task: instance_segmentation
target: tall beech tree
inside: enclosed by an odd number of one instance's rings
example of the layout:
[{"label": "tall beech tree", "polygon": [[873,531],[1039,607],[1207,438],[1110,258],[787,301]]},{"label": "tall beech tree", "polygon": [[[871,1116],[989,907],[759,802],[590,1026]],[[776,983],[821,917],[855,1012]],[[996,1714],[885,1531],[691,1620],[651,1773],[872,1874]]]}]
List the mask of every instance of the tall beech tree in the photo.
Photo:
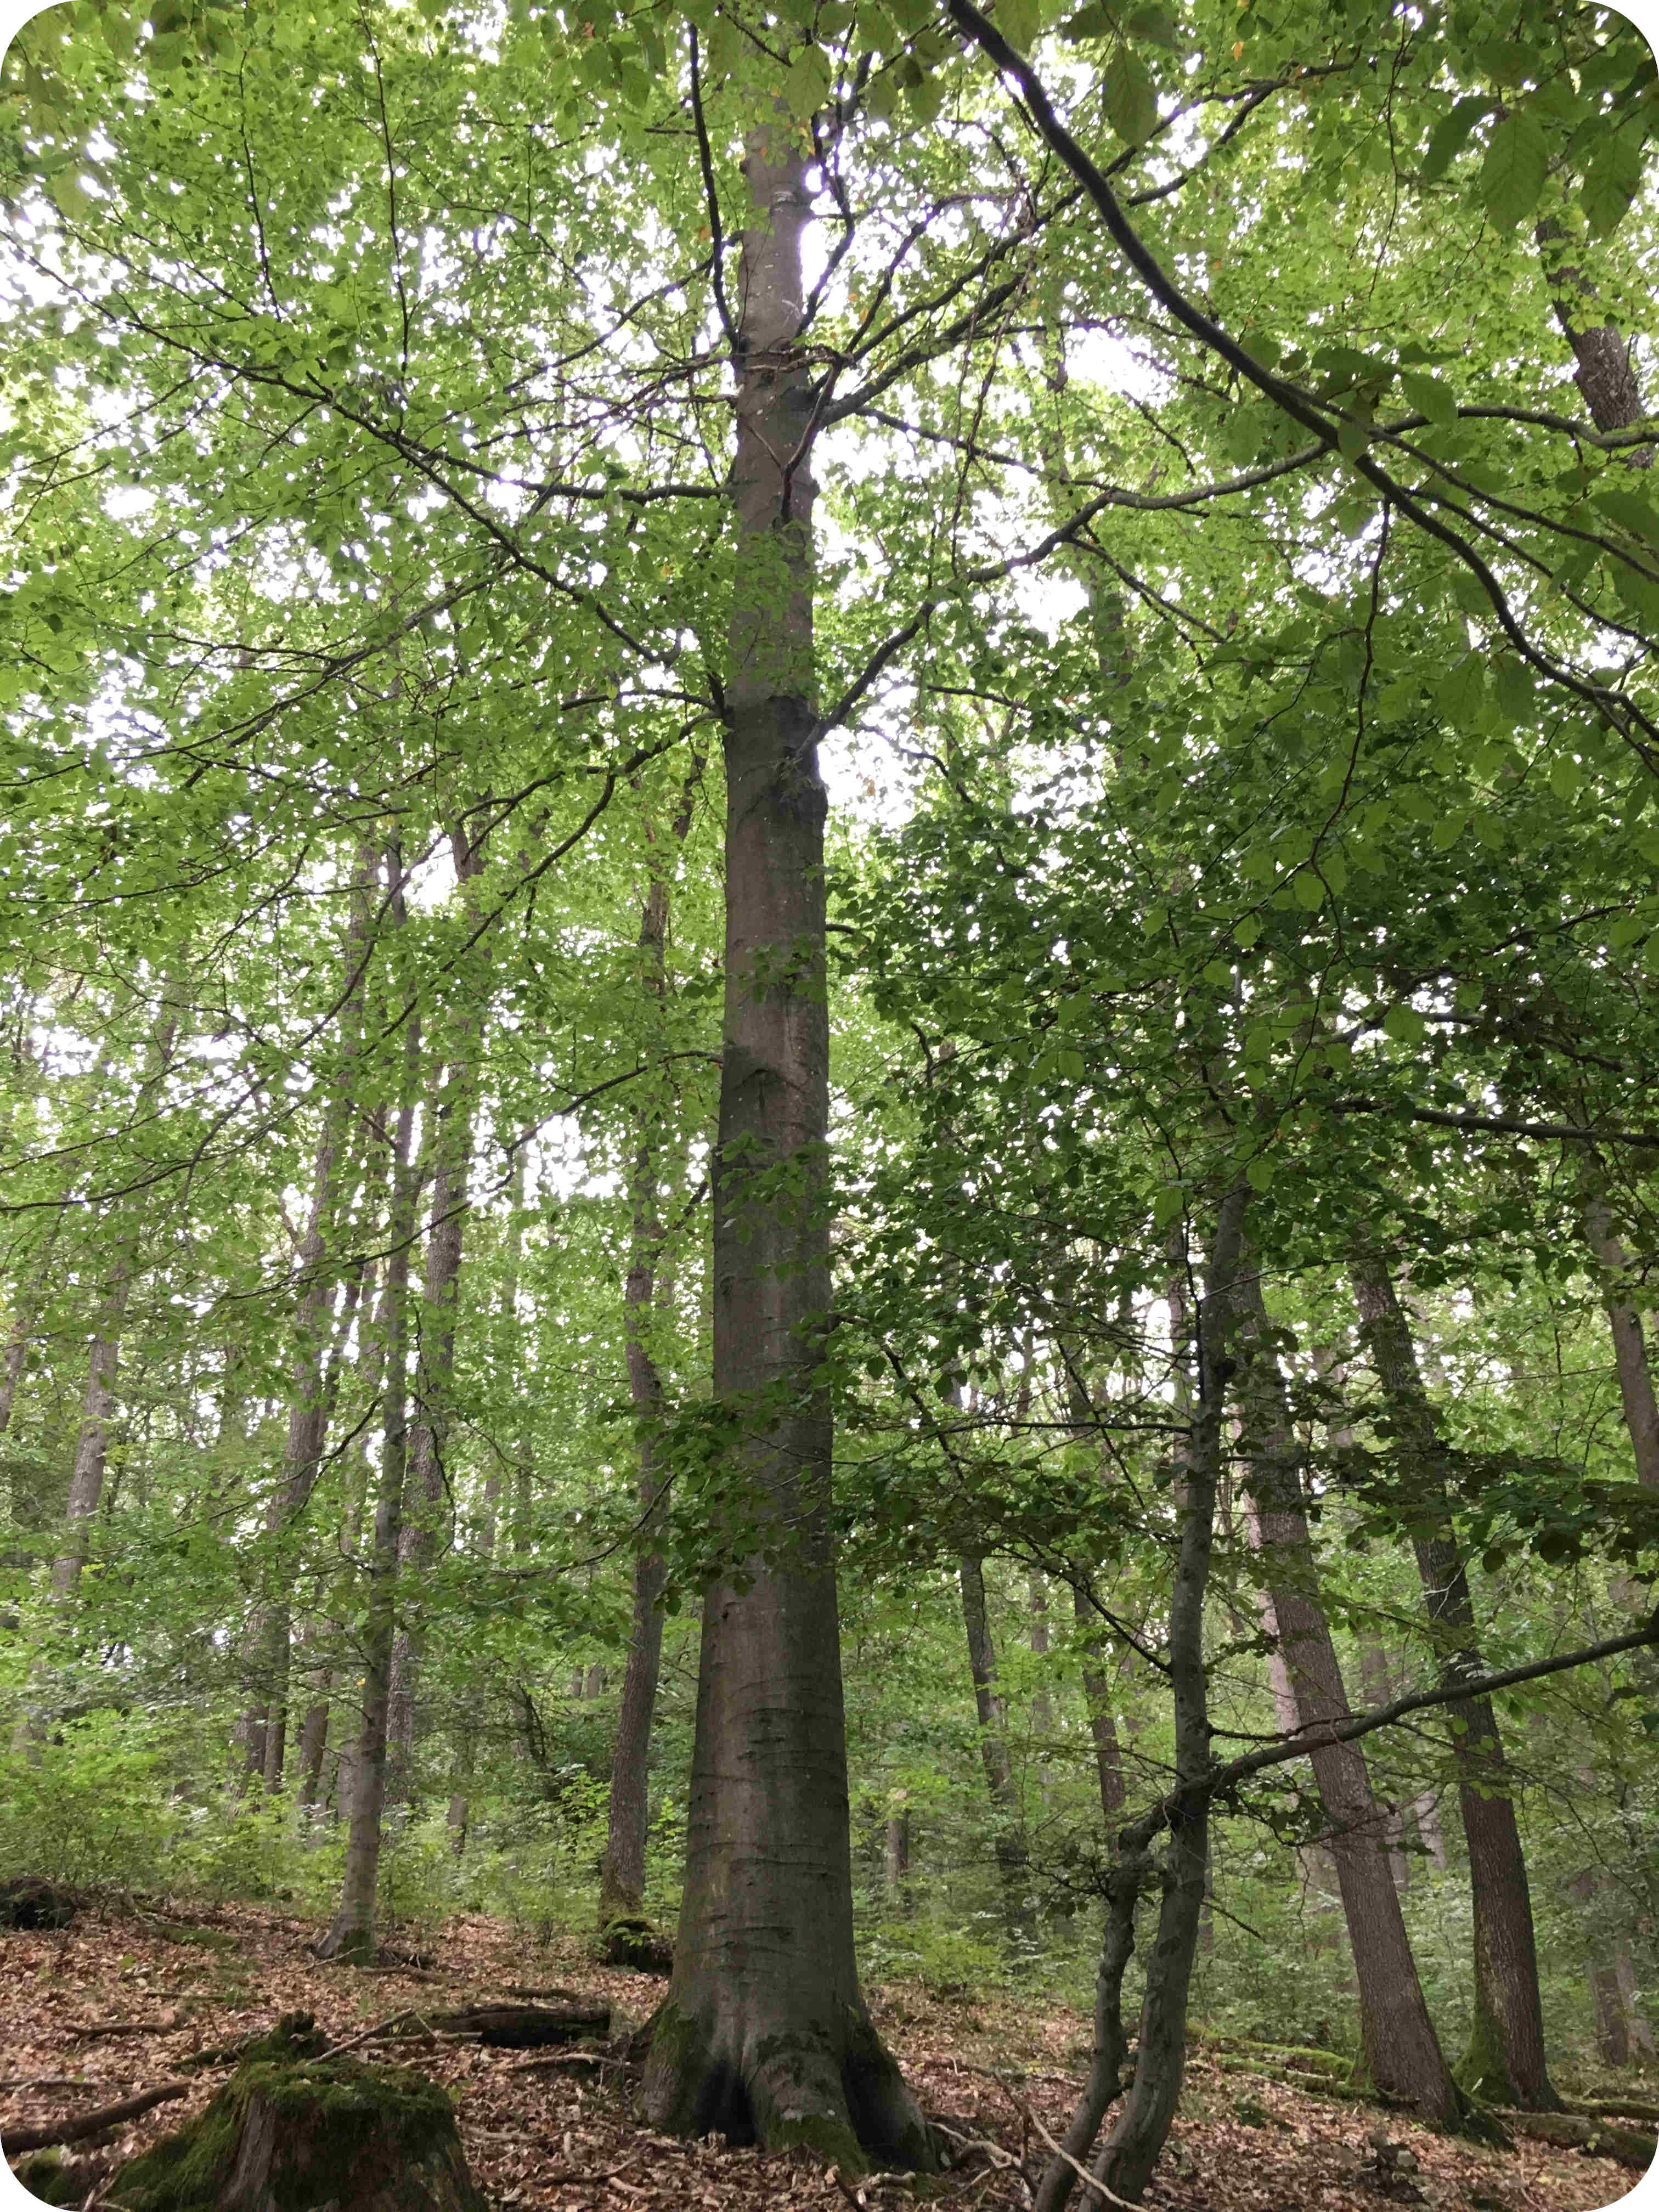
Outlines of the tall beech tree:
[{"label": "tall beech tree", "polygon": [[854,1958],[836,1572],[827,1522],[833,1419],[823,1369],[830,1303],[825,1176],[829,1105],[823,787],[818,770],[812,618],[814,397],[800,334],[804,314],[803,235],[811,213],[811,143],[783,111],[749,128],[744,167],[757,217],[743,233],[737,318],[729,331],[737,372],[732,502],[737,550],[722,736],[726,783],[725,1014],[714,1188],[714,1383],[727,1422],[726,1465],[753,1498],[757,1551],[705,1592],[685,1881],[672,1984],[653,2031],[642,2097],[655,2125],[811,2147],[844,2163],[933,2163],[927,2128],[864,2008]]}]

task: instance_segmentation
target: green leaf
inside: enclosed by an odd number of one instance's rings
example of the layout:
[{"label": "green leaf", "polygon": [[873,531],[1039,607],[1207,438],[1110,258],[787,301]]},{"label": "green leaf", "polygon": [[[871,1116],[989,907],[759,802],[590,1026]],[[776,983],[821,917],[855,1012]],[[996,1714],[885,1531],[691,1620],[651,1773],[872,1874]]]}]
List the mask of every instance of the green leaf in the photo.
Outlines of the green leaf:
[{"label": "green leaf", "polygon": [[1310,868],[1304,868],[1292,878],[1292,888],[1297,902],[1304,909],[1310,912],[1316,911],[1323,903],[1326,888],[1322,878]]},{"label": "green leaf", "polygon": [[1598,489],[1594,495],[1594,505],[1622,528],[1659,546],[1659,514],[1649,500],[1637,493],[1616,486]]},{"label": "green leaf", "polygon": [[1184,1208],[1184,1194],[1179,1186],[1167,1186],[1158,1190],[1154,1198],[1152,1210],[1154,1225],[1159,1228],[1169,1227],[1182,1217]]},{"label": "green leaf", "polygon": [[1065,20],[1060,27],[1060,36],[1075,43],[1085,39],[1113,35],[1117,30],[1116,18],[1101,0],[1089,0],[1089,3]]},{"label": "green leaf", "polygon": [[1101,76],[1102,101],[1107,121],[1120,137],[1131,145],[1143,143],[1158,123],[1157,96],[1153,82],[1144,64],[1127,45],[1121,41],[1108,59]]},{"label": "green leaf", "polygon": [[1177,27],[1170,13],[1156,0],[1147,0],[1147,4],[1137,5],[1127,19],[1127,28],[1130,35],[1171,50],[1178,47],[1180,40]]},{"label": "green leaf", "polygon": [[1605,137],[1587,169],[1580,192],[1580,200],[1591,235],[1599,238],[1607,236],[1624,218],[1640,185],[1642,171],[1640,149],[1636,133],[1615,132]]},{"label": "green leaf", "polygon": [[1042,30],[1041,0],[997,0],[996,27],[1018,51],[1027,53],[1036,40]]},{"label": "green leaf", "polygon": [[1399,380],[1408,404],[1436,427],[1449,427],[1457,421],[1457,399],[1449,387],[1437,378],[1419,372],[1401,370]]},{"label": "green leaf", "polygon": [[1577,760],[1570,754],[1562,751],[1552,759],[1548,773],[1550,788],[1556,797],[1568,802],[1576,796],[1582,785],[1582,771]]},{"label": "green leaf", "polygon": [[1340,422],[1337,432],[1337,444],[1340,451],[1348,459],[1356,460],[1364,453],[1370,441],[1370,432],[1367,426],[1350,419]]},{"label": "green leaf", "polygon": [[1421,1043],[1426,1034],[1426,1024],[1416,1010],[1405,1004],[1399,1004],[1390,1008],[1382,1023],[1383,1031],[1395,1042],[1408,1045]]},{"label": "green leaf", "polygon": [[832,73],[829,57],[815,44],[799,49],[791,64],[785,81],[785,98],[791,112],[799,119],[807,119],[823,105],[830,88]]},{"label": "green leaf", "polygon": [[1486,673],[1480,657],[1471,651],[1456,664],[1437,688],[1435,701],[1441,715],[1455,729],[1476,726],[1486,702]]},{"label": "green leaf", "polygon": [[1248,1162],[1245,1170],[1246,1179],[1252,1188],[1259,1192],[1264,1192],[1269,1188],[1273,1180],[1275,1170],[1273,1162],[1266,1156],[1259,1156]]},{"label": "green leaf", "polygon": [[1060,1074],[1070,1080],[1080,1080],[1085,1076],[1086,1067],[1083,1055],[1074,1048],[1062,1048],[1056,1055],[1058,1068]]},{"label": "green leaf", "polygon": [[1423,165],[1424,181],[1433,182],[1443,173],[1470,137],[1477,122],[1489,111],[1492,102],[1484,96],[1476,94],[1462,98],[1437,125],[1431,137]]},{"label": "green leaf", "polygon": [[1543,125],[1534,112],[1522,107],[1507,115],[1494,131],[1479,179],[1478,195],[1494,223],[1512,229],[1535,207],[1543,188],[1547,169],[1547,145]]}]

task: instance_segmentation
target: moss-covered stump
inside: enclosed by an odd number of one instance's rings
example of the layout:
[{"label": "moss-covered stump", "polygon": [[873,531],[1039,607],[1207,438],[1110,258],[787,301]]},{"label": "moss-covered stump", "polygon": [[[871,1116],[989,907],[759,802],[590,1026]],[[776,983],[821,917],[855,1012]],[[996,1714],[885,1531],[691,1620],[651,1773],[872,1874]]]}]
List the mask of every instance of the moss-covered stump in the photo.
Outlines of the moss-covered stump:
[{"label": "moss-covered stump", "polygon": [[107,2158],[75,2157],[61,2148],[48,2148],[27,2154],[11,2169],[16,2180],[28,2195],[51,2206],[82,2207],[108,2170]]},{"label": "moss-covered stump", "polygon": [[198,2118],[122,2169],[106,2200],[122,2212],[487,2212],[467,2171],[450,2099],[441,2086],[407,2069],[367,2065],[344,2057],[298,2063],[257,2062],[241,2067]]},{"label": "moss-covered stump", "polygon": [[599,1954],[606,1964],[641,1973],[665,1976],[672,1972],[674,1956],[672,1942],[641,1916],[619,1915],[608,1920],[599,1932]]}]

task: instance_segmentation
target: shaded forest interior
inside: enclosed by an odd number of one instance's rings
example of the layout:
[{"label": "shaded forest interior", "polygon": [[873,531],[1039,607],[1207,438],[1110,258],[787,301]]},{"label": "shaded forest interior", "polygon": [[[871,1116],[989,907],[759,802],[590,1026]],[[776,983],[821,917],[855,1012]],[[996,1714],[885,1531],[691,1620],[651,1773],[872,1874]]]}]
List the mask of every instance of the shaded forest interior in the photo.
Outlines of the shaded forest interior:
[{"label": "shaded forest interior", "polygon": [[372,2212],[609,2203],[1417,2203],[1502,2212],[1605,2203],[1650,2157],[1659,2118],[1659,1419],[1650,1344],[1659,1294],[1659,499],[1654,489],[1659,66],[1623,15],[1584,5],[1024,0],[168,0],[131,20],[76,1],[34,18],[4,58],[0,700],[0,1908],[11,2038],[0,2135],[52,2201],[167,2212],[240,2203],[207,2158],[297,2158],[349,2109]]}]

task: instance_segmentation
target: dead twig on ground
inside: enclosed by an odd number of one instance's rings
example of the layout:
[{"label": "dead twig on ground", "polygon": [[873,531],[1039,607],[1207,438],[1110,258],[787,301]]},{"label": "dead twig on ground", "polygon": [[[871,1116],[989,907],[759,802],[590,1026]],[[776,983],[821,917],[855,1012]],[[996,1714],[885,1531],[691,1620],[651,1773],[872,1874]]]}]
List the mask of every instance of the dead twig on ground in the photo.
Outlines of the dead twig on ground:
[{"label": "dead twig on ground", "polygon": [[84,2141],[143,2114],[163,2101],[185,2095],[197,2085],[191,2081],[170,2081],[79,2116],[36,2127],[3,2130],[3,2145],[6,2156],[59,2144]]}]

